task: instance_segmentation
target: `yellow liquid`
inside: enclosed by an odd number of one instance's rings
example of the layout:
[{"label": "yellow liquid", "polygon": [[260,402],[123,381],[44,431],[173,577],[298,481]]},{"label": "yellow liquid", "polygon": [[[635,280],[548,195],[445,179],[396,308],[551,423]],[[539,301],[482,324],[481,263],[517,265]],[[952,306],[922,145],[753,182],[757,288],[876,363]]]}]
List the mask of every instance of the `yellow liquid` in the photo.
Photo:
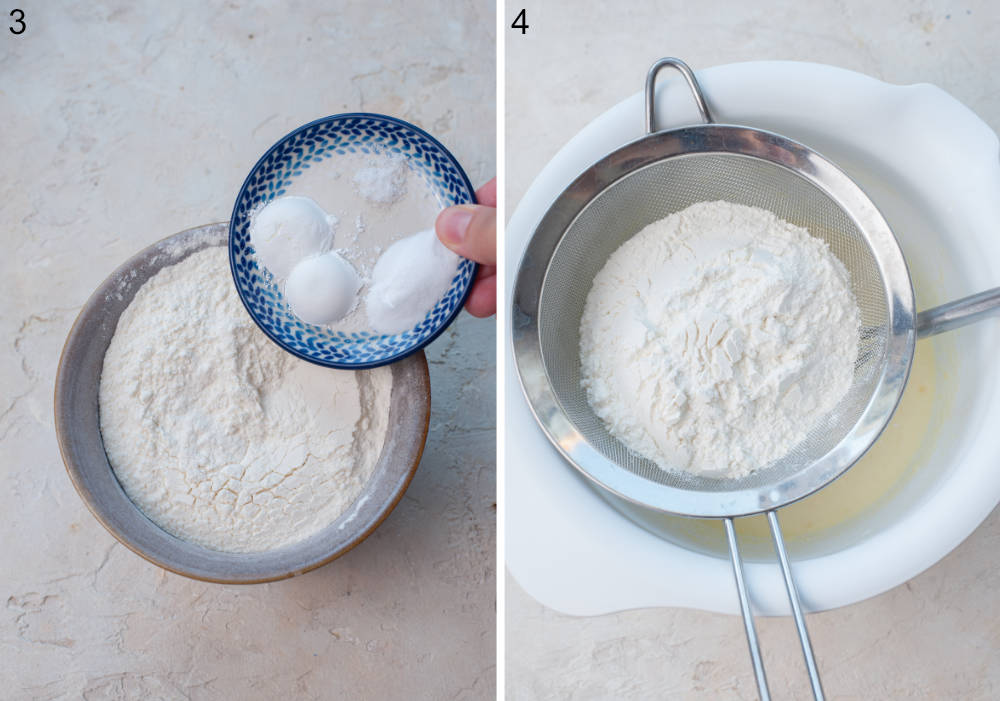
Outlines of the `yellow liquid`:
[{"label": "yellow liquid", "polygon": [[[865,455],[844,475],[813,495],[780,510],[780,521],[784,536],[790,540],[800,540],[808,535],[823,531],[858,515],[884,497],[917,460],[924,437],[932,427],[936,376],[934,345],[926,343],[917,346],[908,383],[895,413],[882,435]],[[770,542],[770,530],[765,515],[757,515],[736,521],[737,533],[751,541],[758,539]]]},{"label": "yellow liquid", "polygon": [[[908,383],[893,417],[881,436],[863,458],[842,476],[816,493],[778,511],[784,537],[791,550],[819,538],[830,529],[861,514],[885,496],[919,460],[925,442],[940,422],[934,420],[936,392],[935,348],[932,342],[917,343]],[[638,520],[644,527],[672,541],[690,548],[723,554],[727,551],[722,521],[713,519],[693,519],[645,511]],[[748,559],[773,559],[774,554],[767,517],[763,514],[734,520],[742,551]]]}]

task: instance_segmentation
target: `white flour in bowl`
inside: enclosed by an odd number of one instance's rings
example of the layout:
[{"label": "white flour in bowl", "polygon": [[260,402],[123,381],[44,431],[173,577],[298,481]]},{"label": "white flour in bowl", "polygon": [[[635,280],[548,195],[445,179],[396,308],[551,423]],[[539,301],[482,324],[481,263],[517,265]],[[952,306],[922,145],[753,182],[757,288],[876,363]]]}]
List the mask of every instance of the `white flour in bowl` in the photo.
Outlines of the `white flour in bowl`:
[{"label": "white flour in bowl", "polygon": [[331,370],[296,359],[279,348],[258,329],[242,307],[229,275],[226,247],[201,250],[146,281],[122,315],[105,356],[99,395],[101,431],[108,458],[127,495],[152,521],[179,538],[219,551],[258,553],[308,538],[336,520],[359,497],[379,458],[387,430],[392,373],[387,367],[358,372]]},{"label": "white flour in bowl", "polygon": [[764,210],[720,201],[698,203],[647,226],[617,249],[594,279],[581,319],[580,348],[582,383],[594,412],[626,447],[667,469],[721,477],[743,476],[787,454],[846,393],[852,382],[858,344],[859,312],[847,271],[822,240]]}]

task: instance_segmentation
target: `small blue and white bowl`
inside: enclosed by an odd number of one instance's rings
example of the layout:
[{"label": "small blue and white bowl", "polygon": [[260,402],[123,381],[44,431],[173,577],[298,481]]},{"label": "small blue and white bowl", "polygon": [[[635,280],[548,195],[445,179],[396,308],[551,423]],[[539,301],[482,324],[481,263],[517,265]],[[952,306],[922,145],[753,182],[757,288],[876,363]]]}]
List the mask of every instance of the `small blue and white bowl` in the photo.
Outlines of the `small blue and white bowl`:
[{"label": "small blue and white bowl", "polygon": [[405,332],[390,335],[367,332],[347,333],[303,322],[291,312],[276,282],[255,260],[249,234],[251,213],[276,197],[295,193],[295,181],[307,169],[348,154],[400,154],[442,207],[475,202],[474,190],[465,172],[447,149],[433,137],[412,124],[393,117],[369,113],[349,113],[320,118],[289,133],[269,149],[253,167],[239,192],[230,222],[229,247],[231,269],[239,296],[255,323],[285,350],[307,361],[334,368],[361,369],[388,364],[412,354],[431,342],[453,321],[466,301],[477,267],[473,261],[462,259],[448,290],[422,321]]}]

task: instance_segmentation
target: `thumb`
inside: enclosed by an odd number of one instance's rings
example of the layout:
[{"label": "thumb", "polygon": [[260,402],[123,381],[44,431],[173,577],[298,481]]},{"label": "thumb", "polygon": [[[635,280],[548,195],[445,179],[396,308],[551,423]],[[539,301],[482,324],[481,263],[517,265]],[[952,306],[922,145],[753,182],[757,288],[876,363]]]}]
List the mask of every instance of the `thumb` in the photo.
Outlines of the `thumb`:
[{"label": "thumb", "polygon": [[485,265],[495,265],[497,257],[496,246],[496,212],[495,208],[478,205],[457,205],[445,209],[438,216],[435,226],[437,236],[445,246],[460,255]]}]

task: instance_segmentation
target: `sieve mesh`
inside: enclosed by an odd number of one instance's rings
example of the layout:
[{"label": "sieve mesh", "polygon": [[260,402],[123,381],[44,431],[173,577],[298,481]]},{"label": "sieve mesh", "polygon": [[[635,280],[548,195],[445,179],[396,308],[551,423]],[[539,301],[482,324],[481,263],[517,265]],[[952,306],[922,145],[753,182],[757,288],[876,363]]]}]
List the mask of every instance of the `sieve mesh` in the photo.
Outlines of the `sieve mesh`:
[{"label": "sieve mesh", "polygon": [[[657,484],[699,492],[726,492],[743,489],[763,489],[789,479],[830,452],[855,427],[878,386],[886,362],[890,320],[885,283],[870,245],[854,221],[820,188],[788,168],[757,157],[731,153],[703,152],[671,157],[631,171],[595,195],[570,224],[553,253],[541,285],[538,310],[538,331],[542,364],[553,391],[566,416],[589,444],[620,467]],[[739,479],[697,477],[688,473],[662,470],[652,462],[633,453],[608,432],[603,422],[593,413],[581,384],[579,327],[585,301],[594,278],[611,254],[625,241],[647,225],[695,203],[716,200],[761,207],[825,240],[850,273],[852,287],[860,310],[861,331],[852,387],[836,407],[786,456]]]}]

